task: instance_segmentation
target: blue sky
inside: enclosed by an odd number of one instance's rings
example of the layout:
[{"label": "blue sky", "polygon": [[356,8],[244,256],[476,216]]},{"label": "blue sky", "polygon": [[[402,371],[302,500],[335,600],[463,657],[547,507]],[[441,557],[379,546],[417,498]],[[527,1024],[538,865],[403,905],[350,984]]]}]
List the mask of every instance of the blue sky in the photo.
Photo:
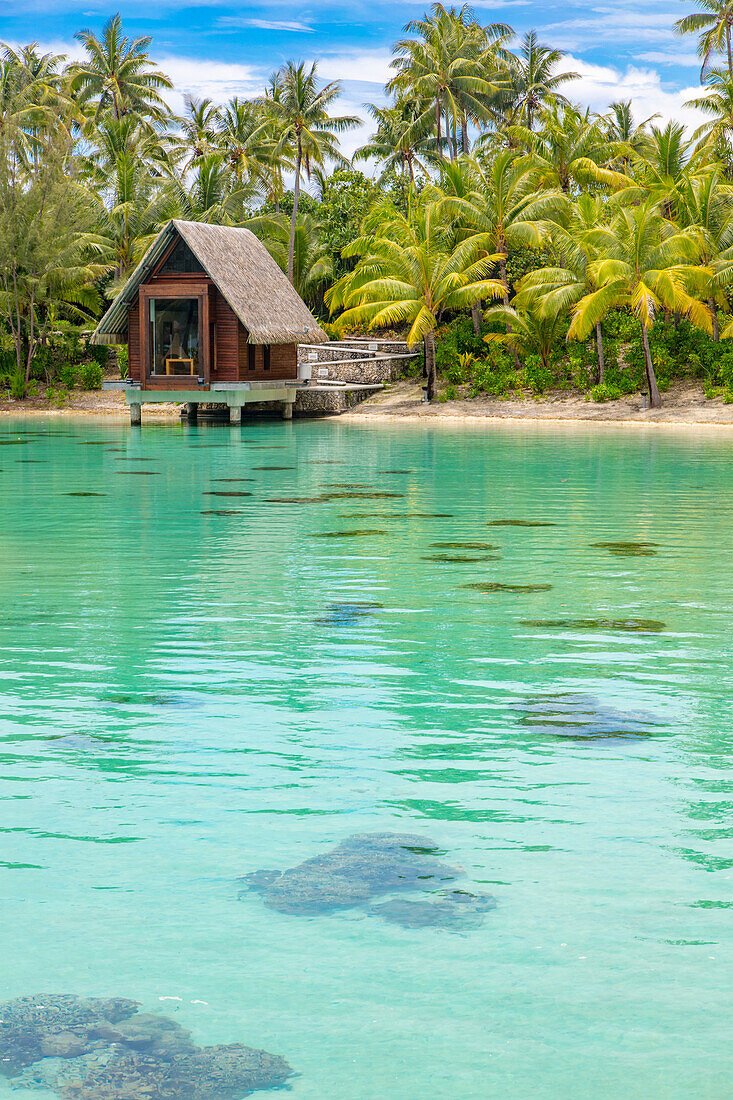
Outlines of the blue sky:
[{"label": "blue sky", "polygon": [[[324,0],[309,4],[280,0],[236,4],[210,0],[188,5],[180,0],[127,0],[114,7],[96,7],[87,0],[0,0],[0,38],[16,43],[38,40],[43,46],[72,54],[77,51],[72,34],[83,26],[99,31],[106,17],[119,7],[129,35],[152,34],[154,56],[175,81],[178,91],[224,100],[234,94],[247,95],[258,91],[269,72],[286,59],[319,59],[324,77],[344,81],[343,110],[360,114],[362,102],[378,100],[388,72],[390,49],[406,21],[422,13],[428,5],[377,0]],[[508,22],[520,33],[535,26],[545,41],[569,51],[568,67],[582,74],[571,94],[601,111],[615,98],[631,98],[640,117],[655,113],[695,121],[683,104],[695,92],[699,73],[693,40],[674,36],[672,24],[695,5],[674,0],[604,0],[594,3],[567,0],[474,0],[472,7],[480,20]],[[347,153],[362,137],[354,134],[345,144]]]}]

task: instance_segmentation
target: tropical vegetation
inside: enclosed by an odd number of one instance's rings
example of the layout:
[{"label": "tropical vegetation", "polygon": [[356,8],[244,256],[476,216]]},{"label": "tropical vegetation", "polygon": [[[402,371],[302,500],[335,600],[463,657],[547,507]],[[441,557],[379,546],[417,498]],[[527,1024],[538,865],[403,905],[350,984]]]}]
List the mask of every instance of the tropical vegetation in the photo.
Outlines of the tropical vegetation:
[{"label": "tropical vegetation", "polygon": [[247,227],[255,232],[330,332],[390,330],[423,348],[427,397],[578,390],[599,401],[643,391],[654,406],[675,379],[699,379],[707,395],[733,396],[733,225],[733,8],[720,0],[691,0],[692,10],[675,25],[680,34],[696,36],[701,63],[701,91],[692,100],[701,124],[690,133],[677,120],[636,119],[628,102],[613,103],[599,115],[574,99],[575,76],[563,52],[530,32],[519,40],[507,24],[479,22],[471,8],[435,5],[408,24],[394,48],[393,73],[381,102],[364,105],[372,129],[349,159],[341,141],[361,120],[338,111],[341,83],[321,80],[316,63],[289,62],[272,75],[259,96],[222,103],[186,96],[180,117],[167,104],[172,82],[154,61],[151,38],[131,36],[115,14],[99,33],[79,31],[80,60],[40,52],[36,44],[0,50],[0,377],[19,398],[45,382],[62,389],[80,378],[97,385],[108,349],[88,349],[85,338],[160,229],[173,217]]}]

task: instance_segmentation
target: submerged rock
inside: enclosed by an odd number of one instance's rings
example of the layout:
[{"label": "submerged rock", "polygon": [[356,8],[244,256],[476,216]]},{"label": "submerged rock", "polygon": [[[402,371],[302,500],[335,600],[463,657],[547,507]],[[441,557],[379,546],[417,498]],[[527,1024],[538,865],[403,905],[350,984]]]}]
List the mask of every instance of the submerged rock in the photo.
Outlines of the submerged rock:
[{"label": "submerged rock", "polygon": [[81,998],[69,995],[39,996],[21,997],[0,1005],[0,1075],[14,1077],[21,1069],[45,1058],[74,1058],[93,1050],[109,1041],[114,1025],[132,1016],[137,1011],[138,1003],[124,998]]},{"label": "submerged rock", "polygon": [[505,592],[519,594],[539,592],[552,590],[552,584],[509,584],[494,582],[476,582],[462,586],[467,589],[488,593]]},{"label": "submerged rock", "polygon": [[592,695],[568,693],[559,693],[538,696],[524,701],[521,708],[523,712],[519,720],[520,725],[527,727],[534,733],[562,737],[574,740],[641,739],[663,731],[657,719],[649,715],[626,713],[604,703]]},{"label": "submerged rock", "polygon": [[86,1064],[83,1074],[66,1073],[55,1087],[65,1097],[75,1100],[238,1100],[254,1091],[282,1087],[293,1073],[285,1059],[238,1043],[170,1052],[123,1050],[113,1052],[110,1057],[99,1064]]},{"label": "submerged rock", "polygon": [[247,890],[260,894],[267,906],[280,912],[298,915],[310,915],[365,905],[373,898],[397,891],[424,890],[455,879],[462,873],[440,860],[438,847],[434,842],[421,836],[384,833],[354,835],[330,850],[284,871],[260,871],[243,878]]},{"label": "submerged rock", "polygon": [[424,519],[453,518],[453,514],[445,513],[411,512],[356,512],[342,514],[340,518],[349,519]]},{"label": "submerged rock", "polygon": [[659,544],[651,542],[599,542],[591,544],[592,548],[605,549],[617,556],[654,556],[658,552],[655,548]]},{"label": "submerged rock", "polygon": [[372,614],[377,610],[383,608],[383,604],[375,602],[361,601],[352,602],[334,603],[328,605],[327,614],[315,620],[318,625],[336,626],[353,625]]},{"label": "submerged rock", "polygon": [[369,912],[379,916],[391,923],[397,924],[405,928],[440,928],[457,931],[478,927],[482,922],[486,913],[496,908],[496,900],[489,895],[475,895],[459,890],[442,891],[432,900],[396,898],[370,906]]},{"label": "submerged rock", "polygon": [[376,529],[353,529],[351,530],[345,530],[316,533],[311,537],[328,539],[335,538],[348,538],[378,536],[387,536],[387,531]]},{"label": "submerged rock", "polygon": [[546,521],[539,521],[516,519],[506,519],[504,520],[496,520],[487,522],[489,526],[538,527],[553,527],[557,525],[554,522]]},{"label": "submerged rock", "polygon": [[497,550],[498,548],[495,544],[478,541],[441,541],[430,544],[431,549],[450,550],[487,551]]},{"label": "submerged rock", "polygon": [[121,998],[86,999],[70,996],[23,997],[0,1006],[0,1064],[5,1077],[20,1077],[20,1084],[50,1088],[70,1100],[237,1100],[256,1090],[281,1087],[293,1073],[289,1065],[281,1057],[239,1044],[198,1048],[188,1031],[167,1017],[137,1013],[138,1003]]},{"label": "submerged rock", "polygon": [[478,556],[474,556],[451,554],[435,554],[422,556],[421,560],[440,563],[457,564],[475,564],[484,562],[500,560],[500,555],[494,554],[485,554]]},{"label": "submerged rock", "polygon": [[661,621],[649,619],[630,618],[624,619],[589,619],[522,620],[522,625],[530,627],[590,631],[598,630],[605,631],[638,632],[663,632],[666,628],[666,624]]},{"label": "submerged rock", "polygon": [[207,490],[203,495],[223,497],[250,497],[253,495],[251,491],[237,490]]}]

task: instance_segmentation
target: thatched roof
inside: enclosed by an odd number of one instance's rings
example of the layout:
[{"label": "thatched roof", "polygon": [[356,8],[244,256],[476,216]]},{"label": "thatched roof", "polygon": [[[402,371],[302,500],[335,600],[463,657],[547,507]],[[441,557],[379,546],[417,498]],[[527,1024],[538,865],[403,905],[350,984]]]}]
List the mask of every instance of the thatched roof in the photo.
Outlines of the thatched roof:
[{"label": "thatched roof", "polygon": [[99,323],[91,339],[94,344],[115,344],[126,331],[128,309],[136,297],[139,286],[149,278],[177,233],[183,239],[248,332],[249,343],[261,344],[323,343],[328,338],[278,265],[255,235],[245,229],[195,222],[172,220],[158,235],[114,302]]}]

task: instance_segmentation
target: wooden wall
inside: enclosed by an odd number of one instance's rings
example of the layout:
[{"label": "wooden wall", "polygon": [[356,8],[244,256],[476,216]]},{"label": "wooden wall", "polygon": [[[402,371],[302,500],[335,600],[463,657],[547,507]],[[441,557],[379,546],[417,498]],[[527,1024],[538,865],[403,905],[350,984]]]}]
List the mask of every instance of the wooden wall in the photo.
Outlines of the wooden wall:
[{"label": "wooden wall", "polygon": [[[240,323],[239,328],[239,380],[243,381],[252,380],[256,381],[279,380],[296,380],[298,375],[298,367],[297,344],[270,345],[270,357],[269,370],[265,370],[265,360],[264,347],[260,345],[249,345],[246,330]],[[250,347],[254,347],[254,370],[250,369]]]},{"label": "wooden wall", "polygon": [[130,307],[128,313],[128,375],[134,381],[140,381],[142,376],[142,362],[139,323],[139,309],[138,296],[136,295],[133,303]]}]

